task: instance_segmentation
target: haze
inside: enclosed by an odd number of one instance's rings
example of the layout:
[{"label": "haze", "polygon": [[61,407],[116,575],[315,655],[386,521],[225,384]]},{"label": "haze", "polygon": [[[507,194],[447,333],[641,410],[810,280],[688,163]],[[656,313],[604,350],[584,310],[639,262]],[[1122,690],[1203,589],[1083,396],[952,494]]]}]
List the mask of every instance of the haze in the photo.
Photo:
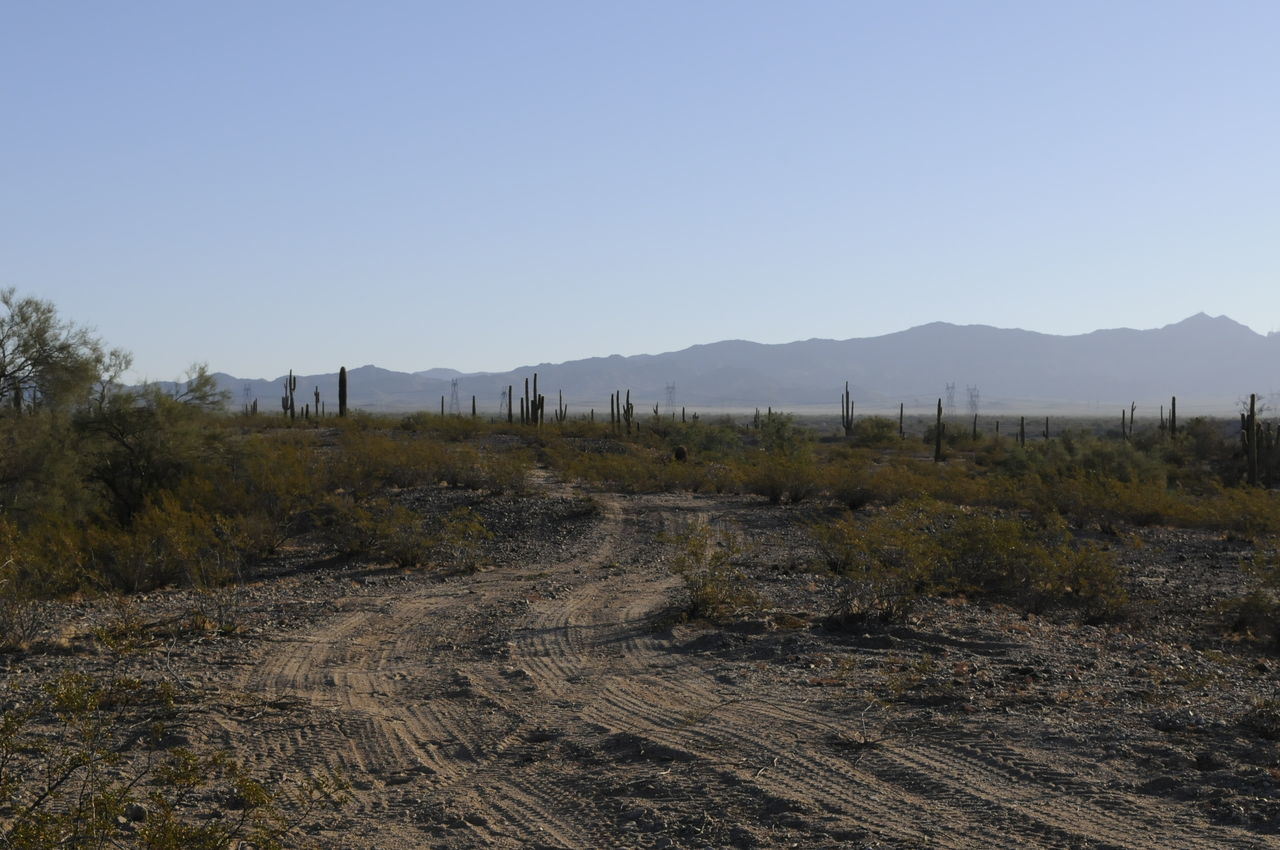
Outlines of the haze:
[{"label": "haze", "polygon": [[55,302],[61,313],[135,353],[136,378],[172,379],[194,360],[243,377],[371,364],[408,371],[443,365],[473,372],[617,353],[654,353],[732,337],[764,342],[873,336],[937,320],[1072,334],[1104,327],[1156,328],[1201,311],[1228,315],[1262,333],[1280,328],[1280,175],[1278,5],[1260,2],[998,3],[435,3],[227,2],[199,4],[67,2],[0,6],[0,283]]}]

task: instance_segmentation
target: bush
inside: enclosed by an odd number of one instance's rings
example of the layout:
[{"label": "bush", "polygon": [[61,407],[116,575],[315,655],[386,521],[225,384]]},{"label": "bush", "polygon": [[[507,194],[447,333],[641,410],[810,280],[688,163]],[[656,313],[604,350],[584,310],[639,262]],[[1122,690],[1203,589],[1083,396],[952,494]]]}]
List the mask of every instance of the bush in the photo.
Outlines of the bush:
[{"label": "bush", "polygon": [[665,536],[672,553],[671,571],[682,578],[689,595],[686,615],[692,618],[719,621],[725,620],[742,608],[758,604],[758,598],[748,589],[746,577],[734,563],[743,557],[743,547],[739,538],[727,529],[713,530],[705,520],[699,517]]},{"label": "bush", "polygon": [[827,565],[837,579],[837,602],[834,616],[839,620],[860,624],[889,622],[905,618],[921,595],[928,593],[1005,598],[1034,611],[1057,603],[1079,607],[1091,618],[1120,616],[1127,599],[1114,559],[1102,549],[1072,541],[1060,517],[1040,524],[982,509],[957,507],[927,498],[904,501],[862,519],[850,512],[834,523],[816,527],[815,534]]},{"label": "bush", "polygon": [[832,619],[841,626],[870,627],[905,620],[929,585],[932,566],[939,554],[935,541],[922,527],[932,506],[927,502],[903,502],[863,520],[850,513],[833,523],[815,528],[820,550],[836,582]]},{"label": "bush", "polygon": [[852,433],[852,440],[856,445],[871,447],[897,445],[900,441],[897,421],[881,416],[871,416],[857,419],[853,424]]}]

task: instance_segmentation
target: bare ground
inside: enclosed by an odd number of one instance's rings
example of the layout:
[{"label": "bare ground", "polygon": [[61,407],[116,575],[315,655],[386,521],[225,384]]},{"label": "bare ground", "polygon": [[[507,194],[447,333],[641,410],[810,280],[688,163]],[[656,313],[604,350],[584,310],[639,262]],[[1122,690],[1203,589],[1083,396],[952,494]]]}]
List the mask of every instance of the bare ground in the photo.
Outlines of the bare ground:
[{"label": "bare ground", "polygon": [[[125,657],[91,649],[83,637],[104,611],[97,602],[65,606],[49,614],[70,638],[63,651],[37,650],[0,661],[6,675],[49,676],[69,666],[130,668],[171,678],[205,697],[191,736],[232,750],[262,777],[337,771],[350,782],[351,802],[333,818],[316,821],[293,839],[300,845],[361,848],[488,847],[1173,848],[1280,847],[1280,746],[1257,712],[1257,700],[1277,697],[1274,657],[1221,637],[1214,606],[1243,587],[1238,563],[1247,544],[1207,534],[1150,529],[1128,556],[1135,612],[1130,622],[1097,626],[961,601],[928,602],[909,624],[867,636],[822,628],[830,593],[826,578],[812,572],[803,525],[822,506],[783,509],[734,496],[583,494],[547,481],[536,495],[476,503],[499,536],[479,573],[448,576],[348,564],[313,565],[251,583],[234,600],[240,631],[174,639],[163,652]],[[738,529],[753,545],[747,571],[763,609],[721,627],[679,621],[683,587],[669,571],[661,535],[697,514]],[[178,610],[193,598],[177,591],[138,601],[141,611]],[[466,498],[450,490],[405,495],[426,512]]]}]

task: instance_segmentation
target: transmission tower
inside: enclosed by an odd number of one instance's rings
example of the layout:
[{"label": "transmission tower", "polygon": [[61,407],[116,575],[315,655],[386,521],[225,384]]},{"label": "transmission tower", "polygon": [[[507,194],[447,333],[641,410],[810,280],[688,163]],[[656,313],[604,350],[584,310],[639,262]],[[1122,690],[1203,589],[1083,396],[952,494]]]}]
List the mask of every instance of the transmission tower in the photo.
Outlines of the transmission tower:
[{"label": "transmission tower", "polygon": [[676,384],[673,382],[667,384],[665,388],[667,405],[669,410],[674,408],[674,404],[676,392]]},{"label": "transmission tower", "polygon": [[967,386],[968,402],[968,407],[970,416],[978,416],[980,405],[980,394],[978,386]]},{"label": "transmission tower", "polygon": [[499,409],[499,415],[500,417],[508,415],[510,410],[510,401],[507,390],[501,390]]},{"label": "transmission tower", "polygon": [[955,412],[955,392],[956,386],[954,382],[945,383],[945,411],[947,416],[954,416]]},{"label": "transmission tower", "polygon": [[451,380],[451,392],[449,406],[449,412],[453,415],[461,415],[461,409],[459,395],[459,380],[455,378]]}]

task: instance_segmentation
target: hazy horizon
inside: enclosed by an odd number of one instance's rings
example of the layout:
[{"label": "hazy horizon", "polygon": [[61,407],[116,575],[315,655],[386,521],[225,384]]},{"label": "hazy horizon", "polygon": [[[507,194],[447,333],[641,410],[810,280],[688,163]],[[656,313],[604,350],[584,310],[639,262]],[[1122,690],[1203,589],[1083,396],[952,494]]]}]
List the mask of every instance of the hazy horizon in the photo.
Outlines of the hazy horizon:
[{"label": "hazy horizon", "polygon": [[730,338],[766,343],[874,337],[937,321],[1073,335],[1104,328],[1159,328],[1200,312],[1229,316],[1263,334],[1280,328],[1278,225],[1280,115],[1270,108],[1280,69],[1270,36],[1280,28],[1280,5],[1252,1],[1214,8],[1193,2],[848,4],[503,2],[478,5],[236,1],[204,6],[128,3],[9,4],[0,10],[0,97],[10,129],[0,140],[0,284],[56,303],[61,314],[135,354],[134,378],[175,379],[194,361],[228,374],[315,373],[366,363],[406,372],[443,367],[478,373],[599,356],[665,352]]}]

